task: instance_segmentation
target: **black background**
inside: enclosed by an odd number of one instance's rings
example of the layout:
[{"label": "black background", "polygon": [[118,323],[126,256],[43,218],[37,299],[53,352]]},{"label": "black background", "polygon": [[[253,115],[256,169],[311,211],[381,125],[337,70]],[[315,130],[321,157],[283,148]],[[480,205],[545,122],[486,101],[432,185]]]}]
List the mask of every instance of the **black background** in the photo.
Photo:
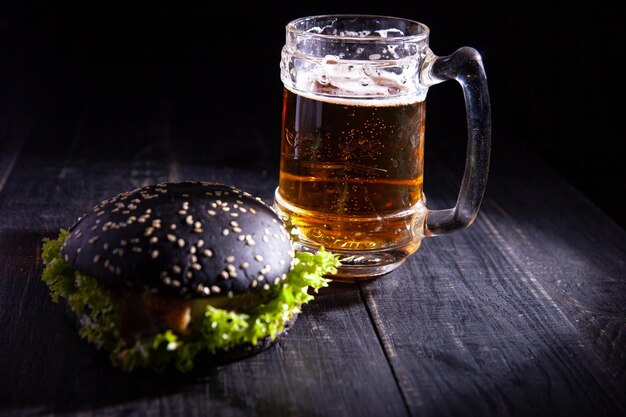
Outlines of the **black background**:
[{"label": "black background", "polygon": [[[400,16],[425,22],[431,29],[430,47],[437,55],[446,55],[465,44],[481,51],[488,76],[492,104],[494,148],[530,147],[620,224],[625,225],[622,172],[624,150],[619,97],[622,93],[620,54],[624,28],[614,10],[600,2],[567,1],[483,2],[451,1],[389,2],[338,1],[284,2],[204,2],[196,7],[178,3],[124,3],[77,1],[1,3],[0,8],[0,118],[5,134],[12,120],[19,119],[47,129],[74,124],[81,109],[96,102],[109,103],[94,110],[104,125],[127,122],[164,103],[169,103],[169,117],[174,120],[173,137],[180,146],[196,146],[207,164],[214,162],[212,149],[233,147],[259,158],[276,158],[279,138],[281,89],[278,66],[286,22],[300,16],[329,13],[366,13]],[[428,101],[427,143],[453,147],[466,141],[462,96],[457,85],[447,83],[430,89]]]}]

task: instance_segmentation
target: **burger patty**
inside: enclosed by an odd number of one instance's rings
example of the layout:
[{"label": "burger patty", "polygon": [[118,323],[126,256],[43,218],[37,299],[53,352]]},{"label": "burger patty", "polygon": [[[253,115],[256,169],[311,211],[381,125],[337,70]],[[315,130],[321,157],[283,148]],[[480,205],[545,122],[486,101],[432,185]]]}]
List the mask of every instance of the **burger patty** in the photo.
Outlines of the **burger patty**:
[{"label": "burger patty", "polygon": [[159,296],[155,294],[144,292],[142,296],[144,306],[148,315],[154,320],[161,323],[165,323],[168,327],[175,332],[183,334],[189,333],[189,327],[191,320],[191,306],[192,300],[177,299]]},{"label": "burger patty", "polygon": [[235,295],[230,297],[226,296],[191,299],[180,299],[162,296],[149,292],[133,293],[124,296],[123,300],[124,310],[122,326],[122,332],[127,336],[151,332],[164,326],[177,333],[183,335],[191,333],[194,324],[200,322],[208,305],[218,308],[238,311],[248,309],[261,304],[266,301],[267,293],[253,292]]}]

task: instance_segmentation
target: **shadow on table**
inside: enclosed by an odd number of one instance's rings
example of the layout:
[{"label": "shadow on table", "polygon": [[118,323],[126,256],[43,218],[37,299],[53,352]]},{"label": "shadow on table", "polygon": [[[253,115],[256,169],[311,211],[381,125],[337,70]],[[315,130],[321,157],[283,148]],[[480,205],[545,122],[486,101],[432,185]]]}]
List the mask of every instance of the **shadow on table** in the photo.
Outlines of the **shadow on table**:
[{"label": "shadow on table", "polygon": [[[280,402],[278,395],[263,399],[245,386],[235,389],[228,389],[230,379],[243,379],[241,373],[262,371],[265,362],[276,360],[276,344],[250,358],[212,364],[190,374],[183,374],[172,371],[158,373],[142,370],[127,374],[111,366],[107,353],[96,350],[78,337],[74,323],[61,304],[55,304],[50,299],[47,286],[40,279],[42,267],[40,256],[41,240],[45,232],[5,230],[0,233],[0,263],[6,263],[0,281],[0,298],[2,309],[0,320],[0,397],[0,414],[15,412],[25,416],[32,412],[69,412],[83,410],[102,410],[105,414],[130,409],[181,407],[200,410],[225,408],[229,410],[229,415],[248,414],[254,410],[262,414],[275,415],[289,414],[295,405]],[[353,297],[343,297],[355,289],[335,287],[323,290],[337,308],[344,302],[351,302]],[[314,413],[299,409],[300,415],[314,416]],[[283,338],[277,344],[285,343]]]},{"label": "shadow on table", "polygon": [[[61,306],[53,304],[51,318],[40,325],[55,328],[51,333],[63,333],[49,343],[41,341],[42,346],[32,345],[21,352],[20,360],[14,362],[5,369],[0,377],[0,416],[5,412],[15,412],[21,415],[37,415],[42,411],[62,414],[89,410],[92,415],[112,415],[174,408],[184,415],[201,413],[207,410],[221,414],[225,412],[229,415],[288,415],[295,404],[281,401],[279,396],[262,397],[246,384],[233,388],[232,382],[240,379],[245,383],[245,375],[277,358],[273,349],[280,349],[276,344],[250,357],[201,367],[187,374],[182,374],[173,370],[160,373],[144,370],[138,370],[126,373],[112,367],[105,352],[97,351],[78,337],[75,333],[74,325],[69,318],[58,317],[65,314]],[[299,415],[314,417],[316,414],[298,406]],[[41,331],[43,339],[51,336],[45,331]],[[20,355],[15,349],[10,354],[15,358]]]},{"label": "shadow on table", "polygon": [[49,387],[49,392],[23,393],[25,397],[35,397],[30,400],[22,397],[18,403],[10,404],[10,408],[4,409],[0,406],[0,415],[15,413],[20,415],[61,414],[89,411],[89,415],[96,416],[151,414],[168,414],[171,410],[174,415],[203,415],[208,412],[217,415],[245,416],[250,415],[271,415],[275,416],[288,415],[296,406],[300,415],[306,417],[314,417],[319,414],[275,397],[260,398],[252,392],[247,398],[245,387],[234,392],[225,388],[223,381],[224,366],[206,372],[202,378],[186,378],[179,375],[157,375],[141,372],[130,374],[121,374],[99,368],[99,372],[91,372],[77,379],[61,377],[58,385]]}]

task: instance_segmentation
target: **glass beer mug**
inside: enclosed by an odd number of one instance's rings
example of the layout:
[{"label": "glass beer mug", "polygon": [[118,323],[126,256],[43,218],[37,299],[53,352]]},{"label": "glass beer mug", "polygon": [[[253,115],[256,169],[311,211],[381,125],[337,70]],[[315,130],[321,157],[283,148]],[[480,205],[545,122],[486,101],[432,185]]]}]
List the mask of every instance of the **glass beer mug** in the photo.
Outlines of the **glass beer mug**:
[{"label": "glass beer mug", "polygon": [[[340,256],[341,266],[335,279],[346,280],[376,277],[394,270],[419,248],[422,237],[441,235],[467,227],[476,217],[485,189],[488,171],[491,129],[490,105],[486,79],[481,57],[475,49],[464,47],[446,57],[438,57],[428,48],[429,28],[419,22],[393,17],[358,15],[300,17],[286,25],[286,43],[283,47],[280,66],[283,86],[282,129],[279,184],[275,193],[274,206],[291,230],[296,250],[316,251],[320,246]],[[451,79],[458,81],[464,92],[468,129],[468,145],[465,171],[456,204],[452,209],[428,210],[423,193],[423,167],[425,100],[429,86]]]}]

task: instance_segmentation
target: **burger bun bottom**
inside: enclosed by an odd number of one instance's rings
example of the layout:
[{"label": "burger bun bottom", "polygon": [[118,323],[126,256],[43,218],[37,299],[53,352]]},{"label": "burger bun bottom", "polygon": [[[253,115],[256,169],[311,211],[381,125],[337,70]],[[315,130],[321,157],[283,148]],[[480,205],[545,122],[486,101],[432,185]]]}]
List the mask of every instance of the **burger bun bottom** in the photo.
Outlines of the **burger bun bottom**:
[{"label": "burger bun bottom", "polygon": [[[285,322],[283,330],[279,332],[274,340],[267,336],[260,340],[256,345],[246,344],[236,346],[228,350],[212,353],[208,351],[202,351],[197,354],[194,363],[194,368],[185,374],[192,377],[202,378],[204,375],[217,367],[226,365],[249,358],[264,351],[269,349],[286,336],[288,332],[292,329],[299,315],[295,313],[290,319]],[[66,314],[77,331],[80,327],[80,317],[75,314],[71,309],[65,299],[61,299]],[[171,374],[182,374],[171,367],[161,372],[165,376]],[[150,370],[138,369],[136,373],[155,373]],[[108,361],[108,351],[107,356]]]}]

